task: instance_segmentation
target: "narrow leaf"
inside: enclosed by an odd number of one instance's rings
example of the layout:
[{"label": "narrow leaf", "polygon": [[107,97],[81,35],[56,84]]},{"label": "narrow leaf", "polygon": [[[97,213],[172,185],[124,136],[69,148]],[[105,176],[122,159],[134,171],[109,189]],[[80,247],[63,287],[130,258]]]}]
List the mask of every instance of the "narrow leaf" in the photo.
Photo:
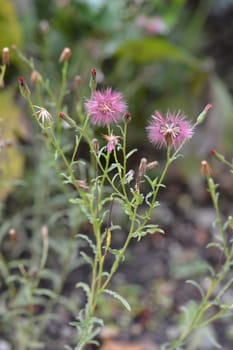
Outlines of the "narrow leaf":
[{"label": "narrow leaf", "polygon": [[117,293],[111,290],[105,289],[102,291],[107,294],[108,294],[121,302],[125,308],[129,311],[131,311],[131,308],[129,304],[125,298],[121,296]]}]

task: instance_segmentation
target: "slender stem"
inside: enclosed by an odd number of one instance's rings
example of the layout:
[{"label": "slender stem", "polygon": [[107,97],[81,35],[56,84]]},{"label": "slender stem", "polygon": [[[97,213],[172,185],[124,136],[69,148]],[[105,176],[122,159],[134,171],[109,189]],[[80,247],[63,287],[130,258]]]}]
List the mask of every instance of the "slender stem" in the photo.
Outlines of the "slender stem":
[{"label": "slender stem", "polygon": [[214,207],[216,216],[216,220],[218,224],[220,231],[224,248],[224,252],[226,256],[227,258],[229,254],[226,238],[225,235],[225,231],[221,216],[218,201],[218,197],[215,190],[215,186],[211,177],[207,175],[207,179],[209,191],[211,195],[212,202]]}]

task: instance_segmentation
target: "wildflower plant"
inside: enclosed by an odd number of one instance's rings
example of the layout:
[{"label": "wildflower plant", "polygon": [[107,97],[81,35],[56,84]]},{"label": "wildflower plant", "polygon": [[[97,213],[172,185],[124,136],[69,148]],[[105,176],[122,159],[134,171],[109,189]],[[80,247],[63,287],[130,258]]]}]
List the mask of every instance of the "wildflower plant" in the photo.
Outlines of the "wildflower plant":
[{"label": "wildflower plant", "polygon": [[[89,247],[90,255],[85,249],[80,252],[81,259],[90,266],[91,276],[89,283],[77,280],[76,287],[84,292],[87,300],[71,324],[78,330],[74,350],[84,350],[87,344],[96,344],[96,338],[104,322],[98,315],[98,307],[101,297],[105,295],[116,298],[129,312],[130,306],[126,299],[111,289],[111,282],[120,265],[124,260],[129,243],[135,239],[139,241],[148,234],[162,234],[163,230],[152,219],[154,210],[159,206],[158,193],[164,186],[164,180],[170,165],[179,157],[183,145],[192,137],[197,126],[203,122],[210,107],[208,104],[192,125],[181,112],[175,113],[169,111],[164,115],[158,111],[153,114],[146,129],[149,140],[153,146],[166,148],[166,162],[155,178],[150,169],[160,166],[155,159],[142,158],[134,170],[129,167],[129,159],[137,150],[128,150],[127,137],[131,120],[127,104],[122,93],[111,88],[97,89],[95,68],[91,70],[90,89],[90,96],[83,101],[80,97],[75,102],[75,107],[65,105],[65,97],[73,92],[68,91],[68,64],[71,57],[71,49],[65,48],[60,57],[62,68],[60,91],[53,90],[41,73],[36,68],[33,61],[28,59],[15,47],[14,49],[31,70],[31,76],[36,84],[35,91],[31,91],[23,76],[18,79],[20,93],[27,101],[35,121],[42,133],[44,142],[53,155],[63,185],[71,188],[67,204],[76,207],[91,226],[92,235],[83,233],[80,228],[76,228],[75,237],[77,242],[85,243]],[[209,301],[213,291],[225,276],[232,262],[233,248],[229,248],[225,236],[225,231],[231,221],[224,223],[220,220],[217,202],[216,187],[210,175],[206,173],[209,189],[216,211],[218,223],[221,229],[222,240],[218,245],[226,259],[222,272],[214,277],[206,294],[199,288],[203,296],[203,300],[194,317],[184,330],[179,340],[168,345],[174,349],[181,349],[191,331],[196,327],[211,322],[214,316],[203,320],[204,312],[212,305]],[[62,284],[54,291],[40,290],[40,278],[46,270],[46,262],[51,250],[49,234],[43,229],[43,245],[40,269],[37,279],[32,283],[22,266],[20,271],[23,282],[28,288],[32,306],[35,295],[44,295],[55,303],[62,289]],[[74,145],[67,149],[63,136],[63,120],[72,131]],[[115,218],[114,209],[116,205],[120,206],[123,215],[127,218],[127,227],[121,227],[119,218]],[[121,248],[115,249],[113,237],[122,231],[127,231]],[[24,350],[30,345],[30,333],[33,327],[28,327],[28,333],[19,349]],[[80,156],[83,144],[87,151],[84,159]],[[224,305],[215,317],[223,315],[226,309]],[[101,128],[102,137],[98,137],[97,129]],[[16,287],[10,279],[12,289]],[[108,258],[112,257],[110,268]],[[69,344],[66,349],[73,349]],[[70,246],[75,243],[71,239]],[[32,312],[29,317],[33,318]]]}]

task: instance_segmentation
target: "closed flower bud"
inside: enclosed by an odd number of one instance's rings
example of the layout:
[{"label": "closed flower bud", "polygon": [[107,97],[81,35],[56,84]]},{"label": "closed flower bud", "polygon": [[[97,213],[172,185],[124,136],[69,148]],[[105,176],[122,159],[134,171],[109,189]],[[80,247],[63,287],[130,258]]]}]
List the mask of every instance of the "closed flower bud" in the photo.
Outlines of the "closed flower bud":
[{"label": "closed flower bud", "polygon": [[99,151],[99,142],[95,137],[92,141],[94,150],[97,155]]},{"label": "closed flower bud", "polygon": [[130,122],[132,118],[131,119],[131,114],[128,112],[126,112],[123,117],[123,118],[125,121],[126,122]]},{"label": "closed flower bud", "polygon": [[77,128],[77,124],[76,123],[72,118],[65,114],[66,113],[61,112],[59,115],[59,117],[65,121],[69,126],[75,129]]},{"label": "closed flower bud", "polygon": [[211,104],[207,104],[204,109],[199,115],[197,118],[196,125],[198,125],[204,122],[205,119],[208,111],[212,108],[212,105]]},{"label": "closed flower bud", "polygon": [[76,75],[74,78],[73,83],[73,89],[76,90],[80,87],[82,83],[82,79],[80,75]]},{"label": "closed flower bud", "polygon": [[158,162],[156,161],[151,162],[147,163],[147,170],[153,169],[153,168],[158,166]]},{"label": "closed flower bud", "polygon": [[138,174],[141,178],[145,173],[147,168],[147,160],[146,158],[142,158],[140,163],[139,168]]},{"label": "closed flower bud", "polygon": [[38,71],[34,70],[33,70],[31,74],[30,80],[32,84],[35,84],[42,81],[42,77],[41,75]]},{"label": "closed flower bud", "polygon": [[205,160],[204,159],[201,163],[201,171],[203,175],[209,177],[211,175],[212,171],[207,161]]},{"label": "closed flower bud", "polygon": [[211,155],[215,157],[218,161],[223,162],[225,161],[225,157],[219,153],[214,149],[211,149],[210,152]]},{"label": "closed flower bud", "polygon": [[28,99],[31,93],[29,88],[25,81],[26,80],[22,77],[20,77],[18,78],[19,88],[20,92],[23,97],[27,99],[27,97]]},{"label": "closed flower bud", "polygon": [[16,241],[17,239],[17,234],[15,229],[13,228],[12,227],[9,231],[10,240],[12,241]]},{"label": "closed flower bud", "polygon": [[139,194],[140,190],[140,184],[141,180],[145,173],[147,169],[147,160],[146,158],[142,158],[140,162],[140,164],[138,170],[138,174],[136,180],[135,189]]},{"label": "closed flower bud", "polygon": [[92,69],[91,70],[91,74],[90,81],[89,85],[92,93],[96,90],[97,83],[96,76],[97,72],[95,68],[94,68]]},{"label": "closed flower bud", "polygon": [[9,49],[10,48],[7,47],[3,48],[2,53],[2,61],[3,65],[9,65],[10,61],[9,56]]},{"label": "closed flower bud", "polygon": [[59,61],[60,63],[64,62],[68,62],[71,56],[71,52],[72,53],[70,48],[66,47],[67,48],[64,48],[60,56]]},{"label": "closed flower bud", "polygon": [[47,240],[48,238],[48,226],[47,225],[43,225],[41,228],[41,236],[43,240]]}]

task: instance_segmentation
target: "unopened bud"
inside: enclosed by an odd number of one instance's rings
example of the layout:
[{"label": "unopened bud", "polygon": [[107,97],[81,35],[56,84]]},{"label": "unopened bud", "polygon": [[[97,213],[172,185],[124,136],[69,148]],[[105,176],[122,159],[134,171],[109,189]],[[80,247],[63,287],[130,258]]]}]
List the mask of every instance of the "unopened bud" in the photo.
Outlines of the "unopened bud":
[{"label": "unopened bud", "polygon": [[215,158],[221,162],[224,162],[225,161],[225,157],[217,152],[215,149],[211,149],[210,152],[211,155],[215,157]]},{"label": "unopened bud", "polygon": [[30,90],[23,77],[19,77],[18,79],[19,87],[20,92],[22,96],[26,98],[26,99],[29,98],[30,94],[31,94]]},{"label": "unopened bud", "polygon": [[10,240],[12,241],[16,241],[17,239],[17,234],[15,229],[13,228],[12,227],[9,231]]},{"label": "unopened bud", "polygon": [[76,183],[79,188],[82,189],[86,190],[90,188],[89,187],[85,180],[76,180]]},{"label": "unopened bud", "polygon": [[77,128],[77,124],[76,123],[72,118],[65,114],[66,113],[61,112],[60,114],[59,112],[59,117],[65,121],[68,125],[71,125],[69,126],[75,129]]},{"label": "unopened bud", "polygon": [[60,56],[59,61],[60,63],[64,62],[68,62],[71,56],[71,49],[67,47],[65,48],[64,48]]},{"label": "unopened bud", "polygon": [[82,79],[80,75],[76,75],[74,78],[73,82],[73,86],[74,90],[78,89],[81,85],[82,83]]},{"label": "unopened bud", "polygon": [[140,162],[140,164],[138,170],[138,174],[136,180],[135,188],[136,192],[140,193],[140,184],[141,180],[145,173],[147,168],[147,160],[146,158],[142,158]]},{"label": "unopened bud", "polygon": [[90,81],[89,85],[92,93],[95,91],[97,84],[96,76],[97,72],[95,68],[94,68],[92,69],[91,70],[91,74]]},{"label": "unopened bud", "polygon": [[212,108],[212,105],[211,104],[207,104],[204,109],[199,115],[197,118],[196,125],[198,125],[204,122],[205,119],[208,111]]},{"label": "unopened bud", "polygon": [[203,175],[209,177],[211,175],[212,171],[207,161],[205,160],[204,159],[201,163],[201,171]]},{"label": "unopened bud", "polygon": [[33,70],[31,74],[30,80],[32,84],[35,84],[42,81],[42,77],[41,75],[38,71],[34,70]]},{"label": "unopened bud", "polygon": [[94,138],[92,141],[94,150],[97,155],[99,151],[99,143],[98,139]]},{"label": "unopened bud", "polygon": [[142,158],[140,163],[139,168],[138,174],[141,178],[145,173],[147,168],[147,160],[146,158]]},{"label": "unopened bud", "polygon": [[48,226],[44,225],[41,227],[41,236],[43,240],[47,240],[48,238]]},{"label": "unopened bud", "polygon": [[131,114],[128,112],[127,111],[124,115],[123,119],[127,122],[130,122],[131,120]]},{"label": "unopened bud", "polygon": [[10,48],[7,47],[3,48],[2,53],[2,61],[3,65],[9,65],[10,61],[9,56],[9,49]]},{"label": "unopened bud", "polygon": [[153,169],[153,168],[158,166],[158,162],[156,161],[151,162],[147,163],[147,170]]}]

